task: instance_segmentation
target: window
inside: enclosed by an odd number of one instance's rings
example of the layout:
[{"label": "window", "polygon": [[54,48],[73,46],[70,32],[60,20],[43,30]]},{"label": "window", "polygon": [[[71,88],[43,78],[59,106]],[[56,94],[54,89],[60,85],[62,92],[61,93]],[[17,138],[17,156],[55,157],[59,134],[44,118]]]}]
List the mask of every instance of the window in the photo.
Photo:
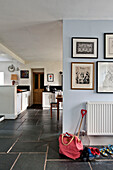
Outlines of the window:
[{"label": "window", "polygon": [[4,85],[4,72],[0,72],[0,85]]}]

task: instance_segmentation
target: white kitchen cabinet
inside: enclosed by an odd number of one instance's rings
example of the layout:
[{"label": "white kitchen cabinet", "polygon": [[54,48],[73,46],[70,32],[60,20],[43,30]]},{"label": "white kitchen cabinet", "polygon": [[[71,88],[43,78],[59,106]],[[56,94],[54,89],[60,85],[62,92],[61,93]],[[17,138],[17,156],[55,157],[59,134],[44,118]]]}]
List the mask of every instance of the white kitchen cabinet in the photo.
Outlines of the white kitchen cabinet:
[{"label": "white kitchen cabinet", "polygon": [[55,94],[51,92],[43,92],[42,95],[42,105],[43,109],[49,109],[50,107],[50,103],[55,101]]},{"label": "white kitchen cabinet", "polygon": [[22,92],[21,95],[22,95],[21,100],[21,105],[22,103],[21,110],[22,111],[26,110],[26,109],[28,105],[28,92]]},{"label": "white kitchen cabinet", "polygon": [[17,93],[17,115],[21,113],[21,93]]},{"label": "white kitchen cabinet", "polygon": [[[43,109],[49,109],[50,107],[50,103],[53,102],[57,102],[57,99],[56,98],[59,92],[51,93],[53,92],[43,92],[42,97],[42,105]],[[63,109],[63,102],[60,102],[59,105],[59,109]],[[58,108],[54,108],[52,109],[56,109]],[[62,94],[63,96],[63,91]]]}]

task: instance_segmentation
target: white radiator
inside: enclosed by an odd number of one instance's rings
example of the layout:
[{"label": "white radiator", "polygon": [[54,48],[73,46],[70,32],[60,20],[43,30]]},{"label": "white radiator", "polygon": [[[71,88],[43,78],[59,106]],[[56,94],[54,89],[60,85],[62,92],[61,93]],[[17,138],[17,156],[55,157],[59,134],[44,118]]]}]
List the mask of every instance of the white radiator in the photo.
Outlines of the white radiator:
[{"label": "white radiator", "polygon": [[87,134],[90,135],[113,135],[113,102],[87,102],[86,106],[87,112]]}]

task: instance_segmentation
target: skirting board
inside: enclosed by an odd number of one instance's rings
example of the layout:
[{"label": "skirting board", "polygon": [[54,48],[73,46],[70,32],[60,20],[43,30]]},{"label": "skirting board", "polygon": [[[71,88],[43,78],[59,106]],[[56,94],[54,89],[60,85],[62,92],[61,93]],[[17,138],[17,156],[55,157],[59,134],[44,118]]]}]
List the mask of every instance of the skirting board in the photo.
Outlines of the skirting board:
[{"label": "skirting board", "polygon": [[17,117],[17,115],[11,114],[6,114],[0,113],[0,115],[4,115],[5,117],[5,119],[16,119]]},{"label": "skirting board", "polygon": [[90,145],[106,145],[110,144],[113,145],[113,136],[102,136],[104,137],[96,136],[89,136],[88,139],[89,137]]}]

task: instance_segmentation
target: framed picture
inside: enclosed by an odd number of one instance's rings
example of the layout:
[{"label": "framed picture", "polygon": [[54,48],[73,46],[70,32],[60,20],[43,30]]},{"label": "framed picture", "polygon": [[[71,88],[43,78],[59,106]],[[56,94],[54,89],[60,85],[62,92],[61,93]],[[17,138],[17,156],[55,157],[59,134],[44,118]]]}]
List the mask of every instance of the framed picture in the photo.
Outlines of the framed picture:
[{"label": "framed picture", "polygon": [[84,62],[72,62],[71,65],[71,89],[80,90],[93,90],[94,88],[94,63]]},{"label": "framed picture", "polygon": [[96,88],[97,87],[96,89],[97,93],[113,93],[113,62],[109,61],[98,61],[97,64],[97,84]]},{"label": "framed picture", "polygon": [[104,58],[107,59],[113,59],[113,33],[104,33]]},{"label": "framed picture", "polygon": [[84,38],[72,37],[72,58],[90,58],[97,59],[98,57],[98,38]]},{"label": "framed picture", "polygon": [[20,73],[20,78],[27,78],[25,79],[29,78],[29,70],[21,70]]},{"label": "framed picture", "polygon": [[47,74],[47,81],[49,82],[53,82],[54,80],[54,74]]}]

